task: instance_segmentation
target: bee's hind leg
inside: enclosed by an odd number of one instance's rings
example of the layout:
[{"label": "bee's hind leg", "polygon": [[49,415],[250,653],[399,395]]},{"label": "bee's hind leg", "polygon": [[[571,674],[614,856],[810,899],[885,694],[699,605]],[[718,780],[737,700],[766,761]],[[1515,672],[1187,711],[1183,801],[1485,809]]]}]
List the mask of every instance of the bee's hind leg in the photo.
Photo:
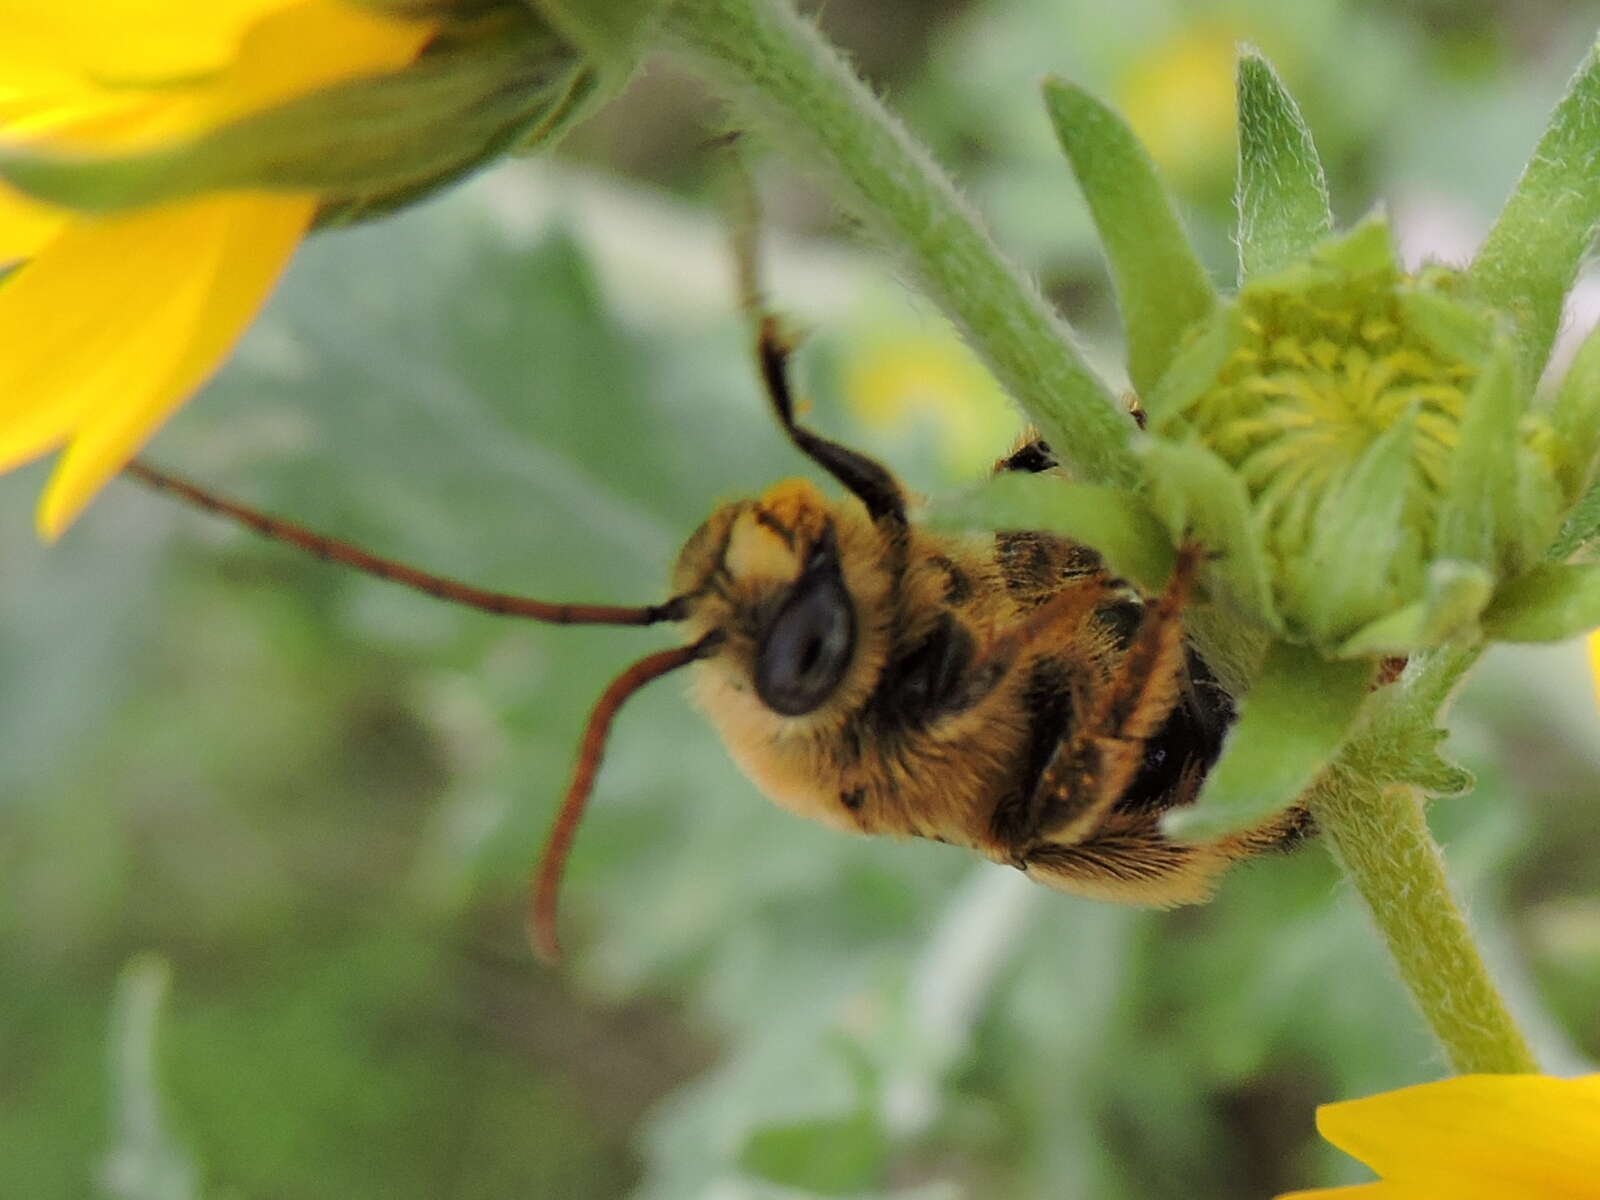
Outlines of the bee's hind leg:
[{"label": "bee's hind leg", "polygon": [[1186,677],[1186,650],[1181,617],[1205,554],[1196,543],[1182,547],[1164,592],[1146,607],[1116,673],[1094,694],[1068,737],[1063,740],[1041,774],[1025,806],[1025,818],[1014,826],[1023,842],[1016,847],[1018,860],[1025,862],[1030,846],[1042,843],[1068,845],[1086,840],[1099,828],[1145,767],[1146,743],[1160,730],[1179,702]]}]

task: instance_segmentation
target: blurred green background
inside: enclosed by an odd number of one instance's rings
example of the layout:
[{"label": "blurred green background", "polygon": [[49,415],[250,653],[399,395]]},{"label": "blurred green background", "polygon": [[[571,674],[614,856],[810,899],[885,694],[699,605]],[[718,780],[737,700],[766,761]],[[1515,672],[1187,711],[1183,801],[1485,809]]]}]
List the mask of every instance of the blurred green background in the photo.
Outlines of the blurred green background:
[{"label": "blurred green background", "polygon": [[[0,1197],[793,1197],[1246,1198],[1363,1175],[1313,1136],[1314,1104],[1432,1078],[1444,1067],[1322,847],[1237,870],[1211,906],[1155,915],[1069,899],[940,845],[848,839],[776,812],[738,775],[672,680],[639,696],[620,720],[567,881],[565,968],[535,966],[520,927],[525,883],[593,697],[624,664],[667,642],[662,632],[543,629],[464,612],[322,565],[119,483],[51,550],[30,533],[42,466],[0,481]],[[423,210],[312,241],[232,364],[158,439],[151,458],[321,529],[474,582],[558,599],[656,601],[677,546],[714,504],[801,469],[766,417],[732,303],[705,95],[663,61],[549,160],[506,166]],[[1118,102],[1151,142],[1219,276],[1229,279],[1232,47],[1252,41],[1278,63],[1317,133],[1343,220],[1386,202],[1413,258],[1470,253],[1595,30],[1592,4],[1488,2],[863,0],[827,6],[823,23],[947,163],[1115,374],[1116,318],[1083,211],[1038,105],[1036,80],[1053,70]],[[1434,807],[1454,876],[1552,1071],[1600,1058],[1600,753],[1580,648],[1491,656],[1458,707],[1453,752],[1479,774],[1478,792]],[[937,321],[786,164],[764,162],[776,302],[812,332],[799,366],[818,426],[884,457],[919,489],[961,487],[1011,440],[1017,422]],[[1586,329],[1600,308],[1591,285],[1571,323]]]}]

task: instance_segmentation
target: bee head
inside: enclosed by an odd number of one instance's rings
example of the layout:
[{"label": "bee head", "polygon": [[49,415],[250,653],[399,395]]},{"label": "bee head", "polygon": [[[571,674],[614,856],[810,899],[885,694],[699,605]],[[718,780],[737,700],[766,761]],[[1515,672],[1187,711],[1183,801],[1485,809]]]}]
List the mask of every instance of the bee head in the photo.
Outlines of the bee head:
[{"label": "bee head", "polygon": [[[694,694],[745,771],[780,802],[809,790],[782,786],[782,763],[801,762],[837,743],[840,730],[865,705],[886,660],[899,573],[881,527],[858,504],[830,502],[811,482],[796,479],[779,483],[758,498],[731,503],[717,510],[684,546],[673,575],[673,594],[684,598],[684,625],[691,641],[718,634],[716,649],[698,661]],[[838,825],[837,813],[818,814],[797,801],[788,805]]]}]

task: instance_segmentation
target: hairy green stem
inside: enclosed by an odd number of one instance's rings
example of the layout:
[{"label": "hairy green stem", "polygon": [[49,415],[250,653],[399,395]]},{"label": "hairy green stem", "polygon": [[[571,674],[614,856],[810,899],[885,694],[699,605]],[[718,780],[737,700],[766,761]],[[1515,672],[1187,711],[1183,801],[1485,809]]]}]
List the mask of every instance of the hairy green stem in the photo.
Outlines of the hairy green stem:
[{"label": "hairy green stem", "polygon": [[1443,792],[1469,787],[1471,779],[1436,754],[1437,726],[1455,691],[1484,650],[1482,644],[1460,644],[1415,657],[1402,679],[1373,697],[1373,712],[1306,799],[1333,853],[1366,902],[1413,999],[1459,1072],[1536,1072],[1534,1057],[1496,988],[1446,878],[1442,855],[1428,828],[1418,784]]},{"label": "hairy green stem", "polygon": [[1402,979],[1458,1072],[1529,1073],[1539,1070],[1534,1055],[1494,985],[1465,918],[1450,891],[1441,854],[1428,829],[1420,793],[1407,785],[1381,787],[1341,772],[1310,795],[1312,811],[1342,866],[1360,891],[1388,945]]},{"label": "hairy green stem", "polygon": [[835,199],[890,249],[930,297],[944,310],[1010,393],[1036,421],[1062,457],[1087,481],[1128,485],[1139,476],[1129,445],[1132,424],[1074,346],[1071,332],[1026,276],[1005,260],[951,182],[811,24],[793,13],[786,0],[670,0],[659,31],[668,41],[695,57],[705,77],[731,104],[735,121],[829,178]]}]

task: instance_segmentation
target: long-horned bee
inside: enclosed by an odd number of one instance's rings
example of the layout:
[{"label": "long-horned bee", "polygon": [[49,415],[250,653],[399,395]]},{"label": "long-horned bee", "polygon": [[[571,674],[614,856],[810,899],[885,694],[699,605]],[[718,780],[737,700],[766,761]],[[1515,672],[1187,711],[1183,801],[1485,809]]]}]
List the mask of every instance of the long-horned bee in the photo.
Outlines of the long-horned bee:
[{"label": "long-horned bee", "polygon": [[[796,447],[843,486],[847,496],[832,499],[810,482],[796,478],[717,509],[687,541],[672,572],[670,600],[641,607],[549,603],[472,587],[397,563],[263,514],[136,461],[127,471],[153,486],[331,560],[472,608],[559,624],[680,624],[683,643],[642,659],[611,683],[593,710],[533,888],[528,919],[535,947],[548,959],[558,955],[555,920],[559,879],[598,769],[612,718],[629,695],[654,678],[693,663],[695,696],[742,769],[776,804],[801,815],[849,832],[912,835],[962,846],[1067,892],[1160,907],[1203,900],[1230,861],[1298,839],[1308,822],[1295,808],[1254,829],[1210,842],[1181,845],[1161,833],[1162,813],[1193,802],[1235,716],[1235,702],[1184,636],[1183,613],[1203,558],[1199,546],[1183,547],[1163,592],[1147,598],[1110,574],[1092,549],[1045,531],[937,534],[911,521],[909,496],[884,465],[798,425],[788,379],[789,348],[771,317],[762,317],[756,344],[760,372],[780,425]],[[1057,471],[1049,446],[1035,438],[997,463],[997,471]]]}]

